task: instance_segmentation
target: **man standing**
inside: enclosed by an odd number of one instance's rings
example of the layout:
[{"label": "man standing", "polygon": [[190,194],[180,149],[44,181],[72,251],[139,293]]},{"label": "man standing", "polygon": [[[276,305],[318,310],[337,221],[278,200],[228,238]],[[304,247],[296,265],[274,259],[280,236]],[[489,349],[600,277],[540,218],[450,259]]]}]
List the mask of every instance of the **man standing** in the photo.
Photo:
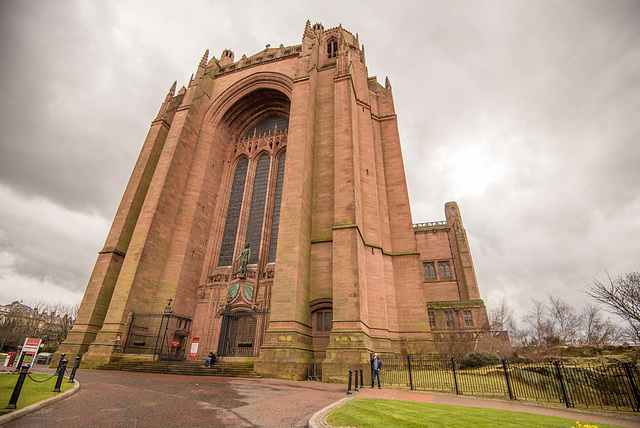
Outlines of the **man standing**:
[{"label": "man standing", "polygon": [[382,367],[382,363],[377,353],[374,353],[372,358],[370,359],[371,367],[371,388],[374,388],[374,381],[376,376],[377,376],[378,388],[381,389],[380,376],[380,370]]}]

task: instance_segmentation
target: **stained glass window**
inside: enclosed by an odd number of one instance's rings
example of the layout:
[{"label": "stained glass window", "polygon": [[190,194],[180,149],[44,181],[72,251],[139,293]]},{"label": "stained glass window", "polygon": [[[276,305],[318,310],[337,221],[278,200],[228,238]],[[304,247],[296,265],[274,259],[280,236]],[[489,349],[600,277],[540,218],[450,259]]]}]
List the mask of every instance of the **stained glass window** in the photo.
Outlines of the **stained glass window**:
[{"label": "stained glass window", "polygon": [[281,206],[282,193],[282,189],[286,156],[286,151],[279,158],[275,193],[270,241],[268,262],[271,263],[275,262],[276,258],[277,242],[279,227],[280,210]]},{"label": "stained glass window", "polygon": [[246,242],[248,243],[251,250],[249,261],[250,264],[257,263],[259,252],[263,225],[263,221],[270,165],[270,157],[267,155],[262,155],[257,162],[256,172],[253,185],[253,190],[246,238]]},{"label": "stained glass window", "polygon": [[242,205],[242,201],[247,173],[248,161],[246,158],[242,158],[236,166],[225,224],[218,265],[219,266],[230,266],[232,262],[238,226]]}]

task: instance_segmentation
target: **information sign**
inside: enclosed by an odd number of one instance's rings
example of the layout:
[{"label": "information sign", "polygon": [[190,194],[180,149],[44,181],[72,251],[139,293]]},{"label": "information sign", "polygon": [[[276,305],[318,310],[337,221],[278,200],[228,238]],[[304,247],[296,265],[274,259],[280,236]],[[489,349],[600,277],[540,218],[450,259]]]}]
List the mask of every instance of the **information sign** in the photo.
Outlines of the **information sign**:
[{"label": "information sign", "polygon": [[194,337],[192,340],[190,352],[190,358],[196,358],[199,345],[199,337]]}]

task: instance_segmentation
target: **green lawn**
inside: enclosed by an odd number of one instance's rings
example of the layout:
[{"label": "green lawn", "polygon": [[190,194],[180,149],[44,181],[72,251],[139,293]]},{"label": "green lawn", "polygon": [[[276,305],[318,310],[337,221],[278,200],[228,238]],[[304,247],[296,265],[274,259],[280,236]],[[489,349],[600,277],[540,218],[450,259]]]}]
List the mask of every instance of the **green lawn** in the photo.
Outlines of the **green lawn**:
[{"label": "green lawn", "polygon": [[[51,397],[59,394],[52,392],[54,388],[57,377],[54,377],[47,381],[42,383],[37,383],[27,377],[25,380],[20,396],[17,403],[17,410],[37,402]],[[2,374],[0,377],[0,415],[12,411],[3,409],[9,402],[19,375],[7,374]],[[61,386],[61,391],[63,392],[73,387],[74,384],[68,383],[68,378],[65,377]],[[49,378],[51,375],[32,373],[31,377],[37,380],[43,380]]]},{"label": "green lawn", "polygon": [[[339,407],[328,416],[327,421],[335,426],[374,427],[417,427],[421,426],[438,427],[492,427],[496,426],[505,427],[559,427],[566,428],[577,427],[576,419],[569,419],[509,411],[466,407],[427,403],[356,398]],[[611,425],[588,423],[583,419],[578,419],[581,424],[597,425],[599,428],[614,427]]]}]

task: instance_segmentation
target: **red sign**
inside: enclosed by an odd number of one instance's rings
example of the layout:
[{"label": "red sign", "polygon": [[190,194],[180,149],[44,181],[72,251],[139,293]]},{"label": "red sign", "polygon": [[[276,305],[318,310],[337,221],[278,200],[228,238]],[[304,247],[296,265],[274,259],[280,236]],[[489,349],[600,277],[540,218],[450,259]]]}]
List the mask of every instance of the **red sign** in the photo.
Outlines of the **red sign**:
[{"label": "red sign", "polygon": [[121,336],[119,333],[117,336],[116,334],[115,341],[121,341]]},{"label": "red sign", "polygon": [[29,354],[37,354],[38,351],[40,346],[41,340],[42,339],[36,338],[26,338],[22,350],[22,352]]},{"label": "red sign", "polygon": [[190,358],[196,358],[199,345],[199,337],[194,337],[192,340],[190,352]]},{"label": "red sign", "polygon": [[173,339],[172,342],[172,347],[179,347],[180,345],[180,340],[178,339]]}]

